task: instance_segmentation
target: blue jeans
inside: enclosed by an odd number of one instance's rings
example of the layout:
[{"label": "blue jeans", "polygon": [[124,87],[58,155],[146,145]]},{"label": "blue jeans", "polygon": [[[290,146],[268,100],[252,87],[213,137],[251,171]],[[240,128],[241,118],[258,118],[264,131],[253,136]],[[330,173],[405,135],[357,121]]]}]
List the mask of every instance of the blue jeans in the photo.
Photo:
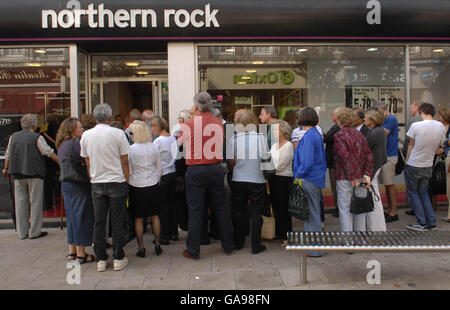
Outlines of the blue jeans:
[{"label": "blue jeans", "polygon": [[[320,187],[312,183],[302,179],[302,183],[303,187],[306,192],[309,208],[309,220],[304,222],[304,231],[309,232],[321,232],[321,201],[322,191]],[[321,256],[324,254],[321,252],[309,252],[308,254],[311,256]]]},{"label": "blue jeans", "polygon": [[427,225],[430,227],[436,226],[436,217],[428,193],[429,182],[432,176],[432,167],[422,168],[406,165],[404,169],[405,173],[405,179],[408,198],[419,224],[422,225]]},{"label": "blue jeans", "polygon": [[68,244],[79,246],[90,246],[93,242],[94,218],[93,207],[90,192],[90,185],[83,185],[67,182],[62,182],[61,188],[64,199],[64,204],[66,212],[67,224],[67,230]]}]

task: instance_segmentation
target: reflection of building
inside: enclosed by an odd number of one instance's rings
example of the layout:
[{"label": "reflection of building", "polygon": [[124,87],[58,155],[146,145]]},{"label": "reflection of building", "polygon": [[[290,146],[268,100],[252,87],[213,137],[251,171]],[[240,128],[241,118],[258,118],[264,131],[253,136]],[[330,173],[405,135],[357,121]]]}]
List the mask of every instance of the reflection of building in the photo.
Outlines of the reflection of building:
[{"label": "reflection of building", "polygon": [[[34,1],[26,10],[14,1],[3,1],[0,5],[0,64],[0,117],[31,112],[39,114],[39,126],[43,126],[50,114],[79,116],[91,112],[96,104],[107,102],[112,106],[114,115],[121,114],[124,119],[132,108],[151,109],[169,120],[170,126],[176,124],[179,110],[191,108],[193,95],[198,91],[209,91],[214,97],[221,96],[225,119],[232,120],[235,109],[248,108],[258,113],[263,105],[274,105],[281,114],[305,106],[320,107],[320,124],[325,131],[331,127],[331,112],[337,107],[346,105],[367,107],[377,100],[389,102],[402,124],[408,120],[408,104],[414,100],[428,101],[436,105],[449,105],[449,78],[450,40],[448,36],[450,7],[449,1],[429,0],[425,8],[421,0],[409,0],[407,9],[400,8],[395,0],[381,1],[382,12],[389,12],[389,18],[381,17],[381,25],[367,24],[366,1],[348,0],[344,8],[338,1],[325,1],[320,6],[316,0],[291,1],[287,0],[247,1],[242,5],[235,1],[217,0],[207,8],[202,1],[185,1],[175,14],[169,16],[169,25],[165,24],[164,11],[172,6],[170,1],[154,1],[134,0],[132,7],[127,1],[109,1],[103,9],[122,13],[112,19],[107,11],[103,22],[111,27],[98,28],[98,15],[91,24],[86,15],[81,16],[79,24],[63,18],[72,14],[54,1]],[[150,9],[157,15],[149,15],[146,24],[136,15],[127,21],[124,11]],[[53,10],[47,22],[49,29],[42,26],[42,10]],[[206,11],[211,14],[216,10],[217,25],[207,20]],[[97,10],[102,1],[92,0],[93,7]],[[416,18],[420,11],[421,20]]]}]

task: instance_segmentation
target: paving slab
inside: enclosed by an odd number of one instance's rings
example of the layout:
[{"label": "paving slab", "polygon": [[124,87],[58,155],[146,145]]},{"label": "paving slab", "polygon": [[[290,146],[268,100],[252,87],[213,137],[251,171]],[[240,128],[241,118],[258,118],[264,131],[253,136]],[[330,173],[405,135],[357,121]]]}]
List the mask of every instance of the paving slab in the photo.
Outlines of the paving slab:
[{"label": "paving slab", "polygon": [[273,270],[264,271],[260,270],[246,270],[244,271],[235,271],[237,289],[246,289],[250,290],[257,289],[266,289],[280,287],[282,286],[282,281],[280,275],[277,271]]},{"label": "paving slab", "polygon": [[211,273],[198,273],[190,275],[189,285],[189,289],[194,290],[236,290],[236,283],[235,278],[233,272],[213,272]]},{"label": "paving slab", "polygon": [[187,290],[189,287],[190,276],[187,274],[183,274],[177,273],[179,274],[152,274],[149,276],[147,276],[143,284],[142,288],[148,290]]}]

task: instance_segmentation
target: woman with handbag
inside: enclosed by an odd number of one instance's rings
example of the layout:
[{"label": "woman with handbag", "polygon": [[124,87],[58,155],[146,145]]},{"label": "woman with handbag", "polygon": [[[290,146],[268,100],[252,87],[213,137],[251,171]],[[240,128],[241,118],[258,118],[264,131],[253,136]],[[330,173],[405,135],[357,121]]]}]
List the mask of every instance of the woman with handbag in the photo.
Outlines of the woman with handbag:
[{"label": "woman with handbag", "polygon": [[341,130],[334,135],[334,156],[337,194],[339,209],[340,228],[342,232],[351,231],[366,231],[365,214],[353,214],[350,212],[352,199],[354,193],[354,189],[361,185],[361,182],[365,183],[363,187],[369,188],[371,184],[371,178],[373,173],[374,163],[373,154],[363,134],[353,127],[354,123],[354,115],[352,110],[348,108],[341,108],[336,111],[337,122]]},{"label": "woman with handbag", "polygon": [[[299,142],[294,154],[294,159],[293,172],[296,179],[301,179],[301,184],[306,193],[309,210],[309,217],[304,223],[304,230],[310,232],[319,232],[322,230],[321,221],[321,200],[322,190],[325,186],[325,181],[327,168],[325,151],[323,139],[316,126],[319,122],[319,118],[317,112],[312,107],[305,107],[300,110],[298,123],[306,132],[303,137]],[[309,252],[308,255],[312,257],[319,257],[323,255],[321,252]]]},{"label": "woman with handbag", "polygon": [[366,126],[370,129],[366,137],[366,139],[373,154],[374,158],[374,163],[373,176],[371,180],[374,202],[374,210],[371,212],[365,213],[366,226],[368,231],[386,231],[386,222],[384,216],[383,206],[380,197],[378,178],[381,167],[387,162],[386,143],[386,133],[382,127],[384,120],[384,115],[373,108],[365,113],[364,121]]},{"label": "woman with handbag", "polygon": [[291,127],[288,122],[281,120],[276,120],[273,124],[273,131],[274,137],[278,137],[278,142],[272,145],[271,152],[271,156],[277,173],[271,178],[270,191],[272,198],[272,202],[275,219],[276,235],[282,239],[282,244],[283,246],[287,244],[287,233],[292,230],[292,220],[288,213],[288,204],[293,174],[292,169],[293,155],[293,146],[290,140]]},{"label": "woman with handbag", "polygon": [[91,192],[90,181],[86,165],[84,160],[80,155],[80,141],[83,131],[81,123],[77,118],[69,118],[63,121],[58,131],[55,144],[58,151],[58,157],[60,165],[60,176],[62,195],[63,193],[67,222],[67,232],[69,248],[69,253],[66,257],[70,260],[76,260],[81,264],[87,263],[96,261],[94,255],[86,254],[85,247],[93,244],[93,235],[94,221],[93,206],[91,198]]}]

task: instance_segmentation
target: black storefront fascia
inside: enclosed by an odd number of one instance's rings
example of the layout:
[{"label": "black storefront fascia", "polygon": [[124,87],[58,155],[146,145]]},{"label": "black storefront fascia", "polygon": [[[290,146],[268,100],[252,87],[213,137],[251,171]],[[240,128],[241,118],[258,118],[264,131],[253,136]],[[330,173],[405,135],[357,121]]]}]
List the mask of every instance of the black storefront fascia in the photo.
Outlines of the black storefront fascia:
[{"label": "black storefront fascia", "polygon": [[[185,1],[109,0],[100,1],[90,0],[43,0],[39,1],[17,0],[7,2],[3,1],[0,5],[0,42],[6,43],[47,42],[74,42],[106,40],[159,40],[166,41],[189,40],[334,40],[441,41],[450,41],[450,0],[347,0],[343,1],[327,0],[250,0],[245,2],[238,0]],[[106,14],[101,22],[98,15],[102,12]]]}]

